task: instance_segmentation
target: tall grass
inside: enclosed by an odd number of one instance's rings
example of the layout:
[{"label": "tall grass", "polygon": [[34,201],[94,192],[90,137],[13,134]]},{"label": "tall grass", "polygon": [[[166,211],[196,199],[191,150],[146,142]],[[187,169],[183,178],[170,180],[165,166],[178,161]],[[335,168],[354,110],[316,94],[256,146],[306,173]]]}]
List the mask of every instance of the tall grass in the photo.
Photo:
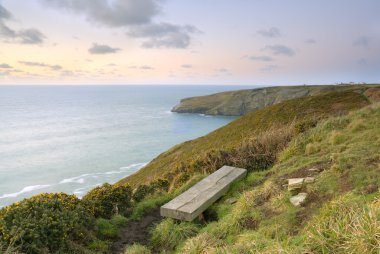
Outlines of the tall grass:
[{"label": "tall grass", "polygon": [[197,234],[199,230],[198,226],[192,223],[188,222],[177,222],[172,219],[165,219],[155,227],[152,231],[152,245],[157,249],[164,251],[168,251],[172,250],[182,242],[188,238],[193,236]]},{"label": "tall grass", "polygon": [[349,195],[336,200],[327,205],[321,210],[320,214],[311,221],[306,229],[307,238],[307,245],[314,251],[321,253],[344,253],[348,254],[363,253],[373,254],[380,253],[380,199],[370,204],[364,204],[354,201],[352,195]]}]

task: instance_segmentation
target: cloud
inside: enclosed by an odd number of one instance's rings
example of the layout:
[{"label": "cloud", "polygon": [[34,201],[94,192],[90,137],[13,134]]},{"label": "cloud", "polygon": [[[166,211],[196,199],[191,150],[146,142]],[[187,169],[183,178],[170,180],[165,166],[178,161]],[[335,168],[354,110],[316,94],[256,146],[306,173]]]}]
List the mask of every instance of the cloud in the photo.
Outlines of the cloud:
[{"label": "cloud", "polygon": [[295,51],[289,47],[285,46],[286,45],[282,45],[276,44],[278,45],[269,45],[265,47],[265,50],[267,50],[271,51],[274,55],[278,55],[293,56],[295,55]]},{"label": "cloud", "polygon": [[273,38],[280,37],[281,35],[281,33],[279,29],[275,27],[272,27],[268,29],[264,29],[257,31],[258,34],[264,37],[269,38]]},{"label": "cloud", "polygon": [[190,64],[184,64],[180,66],[183,68],[190,68],[194,67]]},{"label": "cloud", "polygon": [[360,37],[355,40],[354,39],[353,46],[354,46],[367,48],[368,50],[371,39],[369,37],[365,36],[362,36]]},{"label": "cloud", "polygon": [[193,26],[187,25],[183,26],[175,25],[167,23],[159,23],[155,24],[151,24],[131,27],[127,34],[129,36],[135,38],[141,38],[146,40],[142,42],[142,47],[147,48],[186,48],[190,45],[191,41],[191,34],[197,33],[200,31]]},{"label": "cloud", "polygon": [[306,40],[305,43],[308,44],[316,44],[316,40],[312,38],[310,38]]},{"label": "cloud", "polygon": [[130,69],[135,69],[148,70],[152,70],[156,69],[150,66],[146,65],[138,66],[135,65],[127,67]]},{"label": "cloud", "polygon": [[92,23],[98,24],[109,27],[117,27],[126,29],[126,34],[131,37],[143,40],[141,46],[145,48],[187,48],[191,42],[191,37],[198,29],[190,25],[179,25],[167,23],[161,23],[153,22],[153,18],[157,16],[161,11],[161,6],[162,0],[39,0],[46,6],[67,11],[68,12],[75,13],[83,16]]},{"label": "cloud", "polygon": [[107,45],[102,45],[95,43],[93,43],[92,47],[88,49],[88,52],[92,54],[105,54],[116,53],[122,49],[118,48],[113,48]]},{"label": "cloud", "polygon": [[24,61],[19,61],[19,63],[20,63],[27,66],[44,67],[49,68],[49,69],[57,71],[57,70],[61,70],[62,68],[62,66],[58,65],[52,65],[38,62]]},{"label": "cloud", "polygon": [[11,28],[4,23],[4,20],[8,20],[12,18],[12,14],[7,10],[0,4],[0,38],[4,41],[8,42],[12,42],[24,44],[42,44],[44,40],[46,37],[43,33],[36,29],[32,28],[26,29],[22,29],[18,31]]},{"label": "cloud", "polygon": [[0,68],[5,69],[12,69],[12,66],[11,66],[7,64],[0,64]]},{"label": "cloud", "polygon": [[261,68],[261,71],[264,72],[273,72],[278,70],[279,68],[279,66],[277,65],[267,65],[269,66],[265,66],[264,68]]},{"label": "cloud", "polygon": [[142,66],[140,66],[139,69],[146,70],[153,70],[154,68],[150,66],[144,65]]},{"label": "cloud", "polygon": [[269,56],[264,56],[265,55],[261,56],[250,56],[249,59],[253,61],[261,61],[266,62],[273,61],[273,58]]},{"label": "cloud", "polygon": [[60,9],[85,16],[88,21],[111,27],[123,27],[131,25],[137,25],[150,23],[153,17],[160,13],[160,5],[158,0],[115,0],[111,1],[107,0],[40,0],[45,6]]}]

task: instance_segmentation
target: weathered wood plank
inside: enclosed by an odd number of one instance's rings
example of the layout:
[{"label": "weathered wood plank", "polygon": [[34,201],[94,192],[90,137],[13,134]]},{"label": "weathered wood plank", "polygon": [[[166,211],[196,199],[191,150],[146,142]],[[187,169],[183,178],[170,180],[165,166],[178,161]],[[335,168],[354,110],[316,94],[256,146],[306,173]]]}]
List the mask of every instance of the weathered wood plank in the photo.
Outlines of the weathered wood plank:
[{"label": "weathered wood plank", "polygon": [[246,169],[237,168],[228,166],[223,166],[223,167],[196,184],[188,190],[180,195],[161,207],[160,210],[161,216],[182,220],[192,221],[223,195],[227,192],[230,186],[234,181],[239,180],[245,177],[247,173]]}]

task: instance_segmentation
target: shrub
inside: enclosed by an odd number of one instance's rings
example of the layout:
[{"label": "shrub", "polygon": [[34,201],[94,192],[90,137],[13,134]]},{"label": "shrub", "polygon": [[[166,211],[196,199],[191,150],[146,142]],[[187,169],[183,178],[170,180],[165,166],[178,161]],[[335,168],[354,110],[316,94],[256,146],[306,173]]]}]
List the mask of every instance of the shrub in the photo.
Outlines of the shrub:
[{"label": "shrub", "polygon": [[88,210],[96,217],[101,217],[109,219],[112,215],[119,214],[126,215],[130,212],[132,191],[129,186],[123,186],[115,185],[105,184],[101,186],[94,188],[83,197],[83,200]]},{"label": "shrub", "polygon": [[109,245],[108,241],[105,241],[97,239],[93,241],[88,245],[89,250],[96,251],[96,253],[107,253],[108,249],[109,249]]},{"label": "shrub", "polygon": [[113,239],[118,237],[119,231],[117,227],[118,226],[113,225],[110,220],[100,218],[96,220],[96,229],[99,236],[104,239]]},{"label": "shrub", "polygon": [[151,184],[152,187],[155,192],[167,192],[169,188],[170,183],[169,182],[168,180],[162,179],[158,179],[154,181]]},{"label": "shrub", "polygon": [[152,186],[144,185],[139,185],[134,191],[132,197],[135,202],[139,202],[143,200],[146,196],[153,193],[154,192],[154,188],[153,190]]},{"label": "shrub", "polygon": [[111,219],[111,223],[116,226],[118,227],[122,227],[127,225],[128,221],[129,220],[125,217],[121,215],[114,215]]},{"label": "shrub", "polygon": [[82,207],[79,199],[74,195],[69,195],[61,193],[55,194],[41,194],[6,207],[0,211],[0,237],[8,243],[12,242],[17,246],[22,244],[21,250],[30,253],[40,253],[53,252],[69,246],[71,242],[84,242],[87,234],[87,229],[91,227],[94,218]]},{"label": "shrub", "polygon": [[196,235],[199,229],[195,224],[188,222],[177,222],[172,219],[165,219],[152,230],[152,242],[153,246],[161,250],[172,250],[182,242],[186,239],[195,235]]},{"label": "shrub", "polygon": [[322,208],[320,214],[310,222],[306,230],[308,238],[306,243],[312,250],[321,253],[379,253],[380,249],[380,200],[371,204],[361,204],[353,200],[352,194],[332,202]]}]

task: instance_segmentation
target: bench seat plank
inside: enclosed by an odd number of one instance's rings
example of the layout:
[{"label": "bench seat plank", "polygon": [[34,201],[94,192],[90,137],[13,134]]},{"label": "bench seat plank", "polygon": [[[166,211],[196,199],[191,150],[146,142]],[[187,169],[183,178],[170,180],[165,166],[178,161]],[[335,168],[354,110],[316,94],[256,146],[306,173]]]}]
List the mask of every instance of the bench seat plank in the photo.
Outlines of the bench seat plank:
[{"label": "bench seat plank", "polygon": [[237,168],[228,166],[224,166],[196,184],[188,190],[164,205],[160,209],[161,216],[181,220],[192,221],[197,217],[223,195],[227,192],[232,183],[245,177],[247,173],[246,169]]}]

